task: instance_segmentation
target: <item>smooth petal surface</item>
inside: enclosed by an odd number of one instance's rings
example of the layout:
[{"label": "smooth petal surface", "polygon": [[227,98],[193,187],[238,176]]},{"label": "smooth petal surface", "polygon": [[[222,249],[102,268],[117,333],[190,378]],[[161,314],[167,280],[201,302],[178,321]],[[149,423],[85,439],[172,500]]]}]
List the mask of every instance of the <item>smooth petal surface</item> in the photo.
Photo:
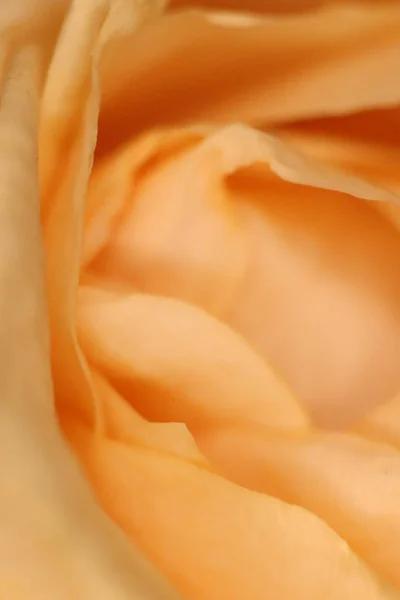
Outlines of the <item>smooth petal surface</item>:
[{"label": "smooth petal surface", "polygon": [[185,598],[200,599],[216,597],[221,600],[264,600],[267,589],[269,595],[285,600],[318,600],[327,592],[332,600],[360,598],[364,600],[386,600],[398,598],[398,593],[387,585],[379,582],[341,539],[319,519],[299,507],[291,506],[270,497],[247,490],[186,462],[163,454],[125,446],[111,441],[94,444],[89,431],[71,421],[66,430],[73,444],[77,448],[102,503],[117,522],[136,539],[156,563],[173,581]]},{"label": "smooth petal surface", "polygon": [[179,421],[191,425],[206,419],[237,418],[262,422],[287,429],[305,429],[307,419],[292,395],[271,370],[243,340],[226,326],[196,307],[170,299],[133,293],[120,299],[80,305],[78,317],[80,342],[90,360],[121,386],[136,409],[152,420],[165,421]]},{"label": "smooth petal surface", "polygon": [[397,448],[400,448],[400,399],[398,394],[393,399],[379,406],[368,414],[368,415],[354,426],[355,431],[368,438],[386,443],[392,445]]},{"label": "smooth petal surface", "polygon": [[64,6],[60,2],[52,3],[21,2],[4,2],[0,11],[0,77],[1,81],[0,116],[0,296],[2,319],[0,330],[1,373],[1,445],[0,509],[1,527],[0,556],[0,596],[17,600],[67,600],[71,598],[105,600],[120,598],[177,598],[147,562],[123,536],[99,508],[86,481],[67,448],[56,420],[50,368],[50,356],[43,245],[41,226],[37,161],[40,100],[51,45],[60,26]]},{"label": "smooth petal surface", "polygon": [[[397,161],[395,124],[399,97],[398,3],[316,1],[311,4],[266,1],[260,18],[258,1],[219,0],[208,10],[173,11],[193,2],[173,0],[165,17],[158,13],[165,1],[78,0],[71,2],[60,32],[55,24],[47,45],[58,36],[40,107],[39,160],[42,220],[45,236],[47,298],[50,312],[52,374],[49,368],[44,282],[37,200],[25,211],[38,186],[35,157],[42,72],[49,51],[31,43],[16,53],[0,52],[5,76],[0,114],[0,202],[3,206],[0,270],[6,319],[0,330],[17,344],[4,349],[6,407],[2,442],[8,458],[0,502],[8,516],[0,558],[6,587],[20,600],[79,598],[83,600],[166,600],[178,597],[139,552],[143,552],[187,600],[256,600],[273,599],[392,600],[399,597],[399,464],[396,399],[366,413],[398,392],[400,361],[400,245],[396,173],[387,161]],[[275,127],[277,138],[239,124],[219,129],[214,124],[234,120]],[[336,428],[357,421],[355,432],[341,435],[315,431],[307,412],[317,424]],[[86,482],[64,445],[54,413],[54,403],[61,428],[87,475]],[[5,22],[16,43],[22,38],[15,10]],[[191,127],[159,130],[154,126],[189,123]],[[376,126],[370,130],[364,119],[373,113]],[[18,577],[21,563],[28,564],[27,577]],[[147,128],[153,131],[139,139],[134,135]],[[328,117],[311,124],[309,118]]]},{"label": "smooth petal surface", "polygon": [[211,132],[191,129],[156,134],[128,145],[122,153],[100,163],[89,188],[90,211],[86,225],[84,271],[125,289],[175,297],[200,306],[236,329],[274,368],[310,410],[317,422],[326,426],[342,426],[361,416],[371,407],[393,396],[399,388],[399,362],[400,240],[391,215],[399,209],[396,195],[307,159],[277,139],[238,125]]},{"label": "smooth petal surface", "polygon": [[195,463],[205,466],[207,461],[198,449],[191,435],[183,423],[154,423],[147,421],[137,413],[129,403],[117,393],[115,389],[98,373],[92,372],[93,385],[98,396],[102,414],[103,427],[101,434],[122,442],[168,452]]},{"label": "smooth petal surface", "polygon": [[[398,167],[400,156],[399,142],[400,138],[400,108],[394,108],[360,112],[354,115],[344,117],[305,121],[289,125],[278,130],[278,134],[314,160],[340,168],[371,181],[395,192],[400,194],[400,175]],[[398,211],[390,215],[398,227],[400,221]]]},{"label": "smooth petal surface", "polygon": [[221,422],[197,431],[196,436],[202,450],[218,468],[220,474],[247,488],[274,495],[284,500],[304,507],[321,517],[376,571],[399,587],[400,581],[398,570],[400,551],[398,540],[400,533],[396,533],[400,523],[399,499],[400,495],[400,454],[389,446],[372,443],[353,434],[336,434],[320,433],[304,436],[285,436],[261,427],[253,427]]},{"label": "smooth petal surface", "polygon": [[75,338],[74,324],[75,297],[78,284],[87,184],[90,175],[96,141],[100,94],[98,75],[99,64],[107,52],[118,40],[134,33],[139,25],[151,12],[151,8],[157,9],[162,3],[156,1],[138,5],[127,0],[83,0],[72,4],[58,41],[49,71],[41,107],[40,152],[40,174],[42,209],[47,256],[48,297],[51,321],[53,374],[57,401],[67,406],[71,394],[84,412],[86,402],[93,402],[93,390],[90,385],[90,379]]}]

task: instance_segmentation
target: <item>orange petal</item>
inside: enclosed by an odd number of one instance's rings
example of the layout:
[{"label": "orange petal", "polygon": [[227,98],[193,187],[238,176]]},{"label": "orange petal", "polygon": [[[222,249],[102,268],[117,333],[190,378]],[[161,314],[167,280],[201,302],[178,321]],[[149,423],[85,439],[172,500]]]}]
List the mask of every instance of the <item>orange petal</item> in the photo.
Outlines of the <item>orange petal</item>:
[{"label": "orange petal", "polygon": [[333,531],[313,515],[296,506],[291,506],[270,497],[252,492],[178,459],[159,453],[131,448],[111,441],[95,442],[88,431],[71,422],[67,433],[79,452],[104,507],[173,581],[184,597],[194,600],[202,600],[215,597],[221,600],[263,600],[268,597],[284,600],[319,600],[328,590],[331,600],[352,600],[357,597],[366,600],[398,599],[399,594],[387,585],[380,582]]}]

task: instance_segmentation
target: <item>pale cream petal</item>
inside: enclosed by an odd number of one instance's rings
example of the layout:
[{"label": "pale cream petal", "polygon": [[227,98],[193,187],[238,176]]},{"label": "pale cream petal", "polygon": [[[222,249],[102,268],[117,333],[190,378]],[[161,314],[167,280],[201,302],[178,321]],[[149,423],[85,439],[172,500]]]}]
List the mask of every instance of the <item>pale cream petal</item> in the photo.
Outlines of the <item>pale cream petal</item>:
[{"label": "pale cream petal", "polygon": [[103,64],[102,77],[105,93],[102,104],[97,155],[102,155],[140,131],[162,125],[202,122],[225,123],[238,120],[254,124],[284,122],[302,118],[352,112],[365,108],[390,105],[400,100],[398,27],[400,8],[399,3],[338,3],[334,2],[317,11],[296,15],[249,22],[248,26],[232,26],[232,19],[217,22],[205,12],[195,11],[167,15],[144,28],[138,36],[111,54]]}]

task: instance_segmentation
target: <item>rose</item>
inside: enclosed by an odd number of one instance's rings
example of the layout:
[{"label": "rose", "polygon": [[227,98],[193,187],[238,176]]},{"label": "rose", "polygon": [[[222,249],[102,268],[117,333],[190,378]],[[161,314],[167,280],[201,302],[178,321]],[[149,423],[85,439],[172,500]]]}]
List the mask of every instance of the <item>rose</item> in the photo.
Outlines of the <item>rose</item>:
[{"label": "rose", "polygon": [[[395,251],[397,246],[395,198],[390,192],[308,161],[278,139],[239,124],[221,129],[209,125],[132,137],[144,123],[152,129],[166,119],[137,111],[127,120],[126,108],[134,109],[128,90],[146,91],[145,70],[153,82],[151,39],[168,64],[163,40],[174,42],[179,72],[191,89],[178,57],[189,55],[196,79],[218,83],[215,66],[242,55],[245,71],[224,82],[232,105],[216,101],[222,88],[215,84],[208,107],[204,96],[187,107],[186,120],[239,119],[272,123],[385,105],[399,98],[391,69],[396,63],[396,7],[346,9],[336,8],[275,23],[222,15],[161,17],[136,32],[142,16],[131,2],[93,2],[73,3],[53,51],[40,108],[39,166],[56,407],[62,427],[83,465],[103,508],[187,598],[319,597],[328,587],[333,598],[398,598],[397,486],[398,451],[371,438],[398,444],[394,401],[369,414],[357,427],[362,435],[328,433],[311,426],[302,404],[328,425],[339,419],[328,402],[315,405],[322,389],[343,401],[349,393],[356,399],[345,418],[359,416],[396,386],[395,373]],[[165,586],[146,572],[95,506],[63,446],[51,413],[47,349],[30,337],[32,329],[45,331],[35,204],[23,202],[34,188],[35,100],[23,93],[39,59],[32,52],[43,43],[43,34],[31,49],[25,42],[9,69],[3,97],[3,141],[4,188],[14,201],[5,203],[4,235],[17,245],[3,255],[4,296],[20,373],[10,370],[5,434],[12,452],[11,472],[18,484],[6,497],[16,501],[9,537],[35,577],[55,573],[47,585],[52,597],[62,597],[67,575],[51,540],[60,540],[78,592],[84,597],[132,597],[142,585],[142,597],[168,597]],[[344,352],[343,334],[349,317],[357,317],[362,337],[348,337],[363,350],[332,361],[335,377],[316,378],[314,367],[298,378],[298,346],[310,361],[327,368],[322,351]],[[313,271],[322,248],[328,263],[318,270],[330,283],[331,322],[309,307]],[[315,154],[315,130],[307,124],[278,131],[311,155]],[[252,44],[267,38],[266,60],[284,50],[285,61],[273,70],[253,69]],[[305,318],[324,335],[319,355],[312,326],[294,344],[289,333]],[[31,527],[24,532],[36,553],[21,554],[15,527],[16,514]],[[161,89],[168,92],[174,122],[174,70],[169,63]],[[369,336],[388,342],[372,372]],[[27,173],[23,188],[5,187],[10,163],[13,173]],[[99,84],[102,92],[98,138],[92,176],[88,186],[96,135]],[[256,303],[269,301],[268,338]],[[342,56],[351,58],[352,81],[343,82],[351,66],[337,62],[339,35]],[[12,583],[23,598],[34,596],[22,578]],[[245,95],[262,73],[265,87],[254,96]],[[75,299],[80,270],[80,285],[77,305],[78,347],[75,330]],[[285,87],[274,102],[273,93],[285,72]],[[360,167],[346,156],[338,161],[349,170]],[[21,224],[11,207],[28,207]],[[324,135],[325,157],[337,147]],[[185,52],[179,50],[178,31],[187,35]],[[269,193],[268,209],[260,204],[259,194]],[[373,43],[375,61],[360,41]],[[11,258],[17,255],[21,269],[10,270]],[[184,202],[186,190],[193,190],[189,205]],[[351,311],[358,290],[359,311]],[[298,78],[299,65],[311,76]],[[339,82],[343,91],[335,97],[332,92]],[[328,219],[318,205],[329,206]],[[332,234],[346,242],[341,249]],[[191,50],[201,44],[203,56]],[[292,304],[292,291],[302,295]],[[365,200],[386,200],[379,206]],[[50,29],[56,35],[56,15]]]},{"label": "rose", "polygon": [[[392,389],[382,389],[382,367],[389,387],[398,384],[388,378],[396,366],[388,354],[377,356],[363,350],[371,336],[389,340],[394,326],[387,309],[394,302],[385,282],[396,276],[387,272],[398,240],[387,221],[372,207],[352,196],[391,200],[387,193],[311,166],[273,140],[240,126],[209,133],[200,128],[129,139],[145,123],[150,128],[153,112],[140,104],[140,89],[156,98],[158,81],[170,111],[165,117],[173,123],[174,80],[181,94],[202,77],[206,94],[217,80],[215,73],[200,71],[202,64],[218,66],[218,53],[212,51],[224,34],[230,51],[219,51],[233,63],[243,97],[236,98],[229,78],[215,93],[231,90],[230,102],[207,103],[207,98],[188,98],[191,119],[246,116],[246,120],[308,115],[354,108],[354,87],[347,85],[335,106],[330,96],[315,106],[309,102],[319,84],[331,92],[350,67],[318,78],[313,61],[307,66],[314,76],[294,97],[289,87],[284,97],[265,93],[268,115],[256,114],[263,103],[244,93],[236,57],[249,53],[248,47],[259,30],[224,30],[196,16],[175,17],[156,22],[136,38],[134,51],[118,62],[116,49],[103,62],[103,100],[96,162],[88,194],[81,291],[78,318],[81,345],[93,366],[151,421],[186,422],[214,469],[243,485],[306,506],[328,522],[378,573],[395,580],[387,555],[397,552],[392,532],[393,522],[382,527],[392,483],[380,486],[380,497],[367,503],[354,494],[365,493],[378,471],[364,473],[366,458],[379,457],[380,463],[391,464],[394,454],[352,436],[282,437],[307,428],[306,419],[283,386],[240,338],[191,304],[197,304],[214,316],[235,325],[255,345],[264,333],[256,302],[269,302],[268,333],[274,324],[278,331],[262,350],[310,404],[324,394],[343,401],[354,395],[347,417],[362,413],[380,394],[390,396]],[[289,569],[296,574],[279,527],[268,531],[276,536],[281,560],[289,562],[274,582],[252,529],[246,538],[237,531],[248,527],[247,511],[261,516],[254,526],[258,533],[266,513],[274,514],[274,505],[254,505],[268,496],[252,497],[211,476],[186,432],[175,430],[167,461],[170,425],[143,425],[111,387],[97,374],[94,382],[103,404],[102,425],[113,440],[88,455],[84,447],[91,434],[64,418],[64,428],[81,455],[105,508],[187,596],[256,597],[282,583],[282,573]],[[369,99],[362,88],[357,102],[378,104],[392,99],[394,91],[365,51],[359,52],[360,40],[375,40],[378,54],[390,67],[396,55],[391,39],[392,12],[373,13],[352,10],[296,19],[257,34],[270,43],[265,56],[277,56],[276,44],[288,51],[288,36],[298,35],[294,53],[317,28],[328,61],[335,62],[338,31],[349,56],[361,58],[353,72],[369,72],[369,88],[377,95]],[[293,244],[307,233],[320,252],[325,240],[318,232],[330,234],[325,255],[332,265],[330,285],[320,302],[335,301],[330,317],[334,320],[321,347],[331,348],[337,359],[325,358],[316,343],[326,327],[326,316],[308,308],[313,298],[306,295],[301,305],[288,302],[296,293],[315,292],[310,277],[294,289],[289,286],[299,280],[298,271],[288,272],[281,236]],[[299,354],[292,350],[292,362],[282,361],[282,354],[272,352],[280,341],[284,355],[294,342],[313,368],[296,382]],[[184,71],[186,52],[177,52],[180,30],[183,44],[203,44],[199,65],[190,79],[194,58]],[[259,210],[251,185],[285,199],[285,206],[270,205],[268,213]],[[343,319],[357,319],[359,335],[344,357]],[[115,444],[115,439],[160,449],[165,460]],[[341,464],[351,465],[357,485],[348,489],[344,502]],[[269,164],[280,177],[309,185],[302,189],[282,182],[265,167],[248,169],[254,163]],[[219,539],[230,539],[224,547],[224,565],[213,575],[220,553],[211,553]],[[326,484],[319,496],[311,486],[309,469],[318,467],[318,480]],[[359,264],[363,273],[375,260],[377,267],[364,282],[355,276],[354,263]],[[166,46],[172,40],[180,79],[176,79]],[[289,544],[294,544],[299,531],[315,524],[300,525],[304,513],[291,531]],[[233,576],[232,562],[241,545],[240,563],[248,566]],[[311,320],[315,324],[300,335],[297,318]],[[156,37],[158,52],[152,64],[147,43]],[[327,401],[314,412],[332,422]],[[222,185],[222,173],[229,174],[230,199]],[[301,340],[286,338],[282,326],[294,331]],[[381,516],[374,527],[367,515],[377,510]],[[302,203],[296,214],[292,196],[301,194]],[[289,247],[289,258],[298,254],[302,243]],[[338,480],[327,479],[326,464],[337,474]],[[156,64],[160,55],[170,86]],[[344,252],[334,243],[335,236],[346,242]],[[249,288],[243,291],[243,278],[250,271]],[[180,515],[179,523],[169,521],[174,509]],[[292,581],[280,594],[293,595]],[[261,245],[259,252],[249,250],[250,241]],[[197,518],[205,525],[200,533],[193,523]],[[131,487],[125,473],[136,473]],[[186,305],[159,296],[179,297]],[[254,265],[254,256],[262,256],[262,266]],[[339,552],[333,540],[322,543]],[[310,61],[310,50],[302,52],[304,61]],[[341,191],[336,194],[321,191],[320,187]],[[348,25],[347,38],[341,30],[343,21]],[[346,289],[333,292],[341,280]],[[384,299],[376,309],[375,294]],[[343,595],[344,577],[336,592]],[[326,371],[317,379],[316,366]],[[301,563],[296,571],[303,584]],[[265,427],[279,429],[273,436]],[[371,362],[383,361],[372,371]],[[311,569],[317,569],[313,552]],[[317,229],[309,216],[318,218]],[[221,62],[226,74],[227,59]]]}]

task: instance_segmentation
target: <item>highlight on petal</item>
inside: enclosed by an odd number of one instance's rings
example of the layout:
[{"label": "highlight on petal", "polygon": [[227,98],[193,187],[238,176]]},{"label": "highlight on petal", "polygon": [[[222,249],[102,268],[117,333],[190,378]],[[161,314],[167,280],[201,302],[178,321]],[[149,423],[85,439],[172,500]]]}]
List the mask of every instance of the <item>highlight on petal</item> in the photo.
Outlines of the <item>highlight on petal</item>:
[{"label": "highlight on petal", "polygon": [[264,600],[266,594],[285,600],[318,600],[328,592],[331,600],[352,600],[359,597],[368,600],[393,600],[400,595],[387,584],[378,580],[342,539],[318,518],[301,508],[289,505],[268,496],[249,491],[180,459],[110,441],[94,444],[89,431],[72,420],[67,430],[72,444],[77,448],[102,504],[120,526],[132,536],[159,567],[174,583],[183,596],[195,600],[216,597],[221,600]]},{"label": "highlight on petal", "polygon": [[399,3],[344,3],[332,2],[316,11],[262,19],[256,25],[252,18],[247,26],[233,27],[230,19],[218,23],[205,12],[191,10],[168,14],[144,27],[136,36],[103,62],[101,79],[104,90],[96,155],[104,155],[139,132],[162,125],[172,126],[197,122],[225,123],[235,121],[268,125],[313,117],[345,114],[367,108],[391,106],[399,101],[400,91],[398,74],[399,54],[397,23],[400,17]]},{"label": "highlight on petal", "polygon": [[237,124],[218,130],[193,128],[152,133],[97,164],[89,189],[89,206],[83,264],[85,276],[96,277],[125,290],[178,298],[207,310],[242,334],[287,383],[321,425],[333,427],[346,425],[396,393],[399,386],[400,239],[392,215],[399,211],[398,197],[386,190],[306,158],[281,140]]}]

